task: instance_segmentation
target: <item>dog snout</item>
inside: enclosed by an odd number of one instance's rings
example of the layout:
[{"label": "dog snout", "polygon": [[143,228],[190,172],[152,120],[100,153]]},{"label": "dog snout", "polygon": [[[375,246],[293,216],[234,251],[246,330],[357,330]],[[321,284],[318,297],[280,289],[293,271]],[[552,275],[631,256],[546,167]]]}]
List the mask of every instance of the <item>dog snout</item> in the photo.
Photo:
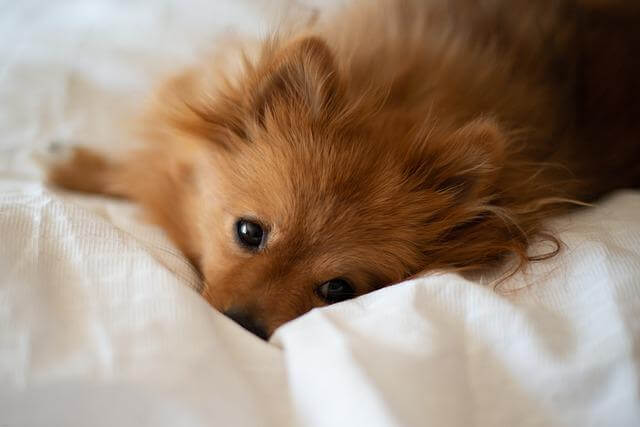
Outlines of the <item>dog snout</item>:
[{"label": "dog snout", "polygon": [[264,340],[268,339],[269,335],[267,332],[265,327],[259,322],[249,313],[246,310],[235,308],[223,312],[228,317],[250,332]]}]

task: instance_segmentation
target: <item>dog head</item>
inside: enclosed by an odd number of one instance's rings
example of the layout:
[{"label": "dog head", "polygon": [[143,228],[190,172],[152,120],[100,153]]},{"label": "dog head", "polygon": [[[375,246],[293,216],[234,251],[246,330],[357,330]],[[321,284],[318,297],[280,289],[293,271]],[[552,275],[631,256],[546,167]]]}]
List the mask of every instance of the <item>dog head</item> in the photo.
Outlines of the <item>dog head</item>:
[{"label": "dog head", "polygon": [[[285,44],[278,42],[268,43],[257,63],[247,62],[242,77],[235,83],[220,83],[213,96],[204,96],[201,90],[179,88],[180,107],[172,108],[170,122],[181,134],[200,139],[198,155],[193,157],[191,172],[195,195],[188,211],[198,240],[198,262],[205,281],[204,295],[211,304],[256,334],[267,338],[279,325],[317,307],[348,299],[402,280],[425,269],[449,269],[490,262],[502,248],[473,246],[485,237],[475,225],[486,217],[486,201],[498,173],[505,140],[497,124],[489,119],[475,119],[462,124],[432,119],[425,109],[402,110],[385,104],[389,91],[355,92],[349,82],[366,76],[350,76],[322,39],[308,36]],[[464,230],[467,241],[457,238]]]}]

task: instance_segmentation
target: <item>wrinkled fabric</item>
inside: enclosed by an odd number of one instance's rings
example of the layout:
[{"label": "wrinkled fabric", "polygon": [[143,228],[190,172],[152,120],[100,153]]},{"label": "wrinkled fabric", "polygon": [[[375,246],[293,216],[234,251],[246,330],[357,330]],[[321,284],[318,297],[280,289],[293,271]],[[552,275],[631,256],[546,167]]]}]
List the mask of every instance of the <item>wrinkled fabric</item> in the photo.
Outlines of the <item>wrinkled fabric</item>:
[{"label": "wrinkled fabric", "polygon": [[95,0],[44,2],[3,0],[0,9],[0,426],[361,426],[640,426],[640,192],[621,192],[591,208],[551,222],[565,244],[561,254],[503,282],[497,289],[450,274],[434,275],[399,284],[341,304],[315,310],[281,327],[266,344],[208,306],[197,293],[198,275],[161,231],[143,222],[138,208],[127,202],[69,193],[44,185],[42,169],[51,141],[106,146],[129,143],[125,125],[157,78],[185,66],[229,33],[261,35],[285,13],[311,14],[309,7],[289,1],[142,1]]}]

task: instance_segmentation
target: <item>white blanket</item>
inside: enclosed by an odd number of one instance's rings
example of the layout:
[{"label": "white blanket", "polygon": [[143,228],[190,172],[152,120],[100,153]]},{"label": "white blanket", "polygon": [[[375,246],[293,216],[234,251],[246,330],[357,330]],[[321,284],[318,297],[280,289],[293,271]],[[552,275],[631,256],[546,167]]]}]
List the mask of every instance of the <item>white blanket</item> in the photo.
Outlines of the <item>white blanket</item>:
[{"label": "white blanket", "polygon": [[463,426],[640,426],[640,192],[626,192],[554,223],[566,245],[562,254],[505,283],[501,293],[453,275],[433,276],[393,286],[342,304],[314,311],[280,328],[269,343],[262,342],[211,308],[191,287],[198,281],[186,261],[159,230],[140,222],[136,208],[127,203],[66,193],[44,186],[37,158],[53,139],[107,144],[125,138],[121,125],[147,90],[151,78],[186,63],[225,31],[263,32],[282,10],[292,12],[292,2],[176,0],[154,1],[91,0],[46,2],[0,0],[0,426],[379,426],[410,425]]}]

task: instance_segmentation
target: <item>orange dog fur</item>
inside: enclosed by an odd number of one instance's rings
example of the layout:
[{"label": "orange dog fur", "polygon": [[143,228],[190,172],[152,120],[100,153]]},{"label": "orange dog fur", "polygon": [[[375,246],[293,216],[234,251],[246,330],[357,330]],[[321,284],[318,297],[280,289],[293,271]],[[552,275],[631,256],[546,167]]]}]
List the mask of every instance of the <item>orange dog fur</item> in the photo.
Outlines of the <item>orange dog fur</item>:
[{"label": "orange dog fur", "polygon": [[[329,301],[318,292],[319,286],[339,277],[356,296],[428,271],[483,271],[515,256],[521,268],[529,261],[554,255],[561,245],[542,225],[545,219],[566,211],[573,200],[589,201],[614,188],[640,184],[637,71],[637,7],[609,1],[447,0],[421,1],[397,0],[357,3],[329,19],[322,18],[309,27],[269,37],[254,56],[246,49],[241,69],[230,72],[213,62],[185,72],[161,86],[142,123],[146,145],[118,160],[79,147],[71,160],[50,170],[51,182],[70,189],[125,197],[141,203],[152,221],[162,226],[203,275],[203,296],[214,306],[264,338],[283,323]],[[262,227],[264,245],[251,251],[238,243],[238,219],[245,218]],[[535,258],[528,254],[529,243],[538,237],[553,242],[556,249]]]}]

